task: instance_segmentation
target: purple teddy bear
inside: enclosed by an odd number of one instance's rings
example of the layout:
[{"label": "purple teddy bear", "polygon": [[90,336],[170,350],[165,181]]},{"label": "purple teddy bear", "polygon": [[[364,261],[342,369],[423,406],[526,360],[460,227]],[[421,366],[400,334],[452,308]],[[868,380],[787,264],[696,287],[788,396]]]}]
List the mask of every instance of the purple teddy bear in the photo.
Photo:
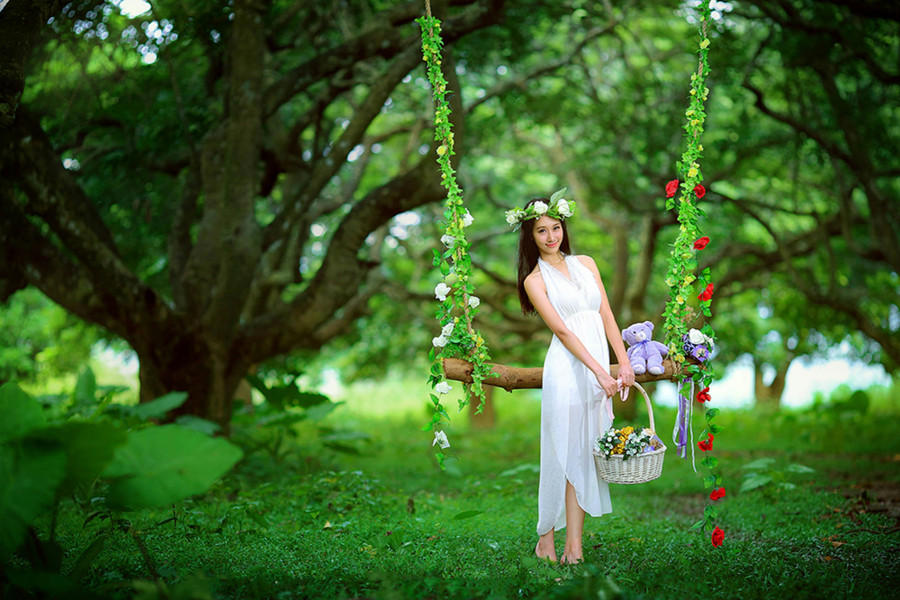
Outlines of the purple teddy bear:
[{"label": "purple teddy bear", "polygon": [[627,354],[635,374],[639,375],[648,372],[655,375],[660,375],[664,373],[662,362],[663,357],[667,355],[669,349],[663,344],[651,339],[654,326],[652,322],[646,321],[642,323],[635,323],[622,331],[623,338],[628,344]]}]

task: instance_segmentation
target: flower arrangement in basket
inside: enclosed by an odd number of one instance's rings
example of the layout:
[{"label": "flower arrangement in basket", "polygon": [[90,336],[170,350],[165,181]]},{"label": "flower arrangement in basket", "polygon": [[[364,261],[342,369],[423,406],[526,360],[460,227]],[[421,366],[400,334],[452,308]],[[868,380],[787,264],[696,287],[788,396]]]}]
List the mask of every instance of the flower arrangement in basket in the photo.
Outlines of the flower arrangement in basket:
[{"label": "flower arrangement in basket", "polygon": [[628,426],[621,429],[611,427],[603,434],[597,438],[594,449],[596,454],[607,458],[620,455],[625,462],[630,458],[658,450],[665,446],[653,430],[647,428],[637,431],[634,426]]},{"label": "flower arrangement in basket", "polygon": [[611,426],[596,439],[594,447],[594,458],[598,477],[609,483],[631,484],[642,483],[658,478],[661,474],[666,447],[656,434],[652,407],[649,397],[639,384],[633,385],[641,392],[645,399],[650,419],[650,427],[638,430],[633,426],[628,426],[618,429]]}]

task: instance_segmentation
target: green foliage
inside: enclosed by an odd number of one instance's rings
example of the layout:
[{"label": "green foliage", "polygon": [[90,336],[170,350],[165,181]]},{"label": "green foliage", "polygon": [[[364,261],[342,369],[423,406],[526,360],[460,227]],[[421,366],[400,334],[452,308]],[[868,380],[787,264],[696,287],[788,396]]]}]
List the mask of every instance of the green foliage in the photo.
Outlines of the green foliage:
[{"label": "green foliage", "polygon": [[[0,407],[5,417],[0,434],[0,519],[4,524],[0,538],[0,559],[7,568],[8,581],[2,584],[17,592],[31,591],[66,597],[83,594],[79,582],[101,552],[107,537],[116,527],[129,532],[155,576],[152,558],[147,554],[139,536],[117,514],[122,510],[166,506],[206,491],[241,459],[241,450],[222,438],[214,438],[195,430],[176,425],[153,426],[146,419],[161,417],[184,401],[184,394],[171,394],[137,408],[109,409],[106,400],[96,402],[97,384],[89,368],[82,373],[72,397],[71,415],[92,414],[88,421],[83,416],[60,422],[47,420],[39,403],[11,382],[0,387]],[[94,511],[87,522],[101,514],[113,527],[97,535],[77,556],[67,576],[61,571],[64,548],[56,541],[56,515],[62,502],[70,496]],[[49,536],[41,538],[36,528],[50,516]],[[110,419],[113,413],[126,416],[125,421]]]},{"label": "green foliage", "polygon": [[100,337],[96,328],[87,324],[53,303],[37,289],[25,289],[8,298],[0,307],[0,383],[8,381],[32,381],[43,382],[52,378],[77,372],[90,355],[91,347]]},{"label": "green foliage", "polygon": [[763,457],[743,465],[742,469],[747,471],[739,491],[744,492],[768,486],[772,486],[784,490],[791,490],[796,488],[797,484],[788,480],[791,476],[811,474],[816,470],[798,463],[791,463],[781,468],[775,468],[776,460],[770,457]]},{"label": "green foliage", "polygon": [[0,423],[0,444],[22,437],[31,431],[44,425],[46,421],[40,405],[23,391],[15,384],[10,382],[0,386],[0,414],[4,414],[4,419]]},{"label": "green foliage", "polygon": [[[585,521],[585,564],[573,568],[550,564],[532,557],[538,471],[534,464],[539,442],[533,428],[540,404],[511,396],[500,401],[505,426],[492,431],[453,430],[460,447],[458,478],[432,469],[432,458],[410,432],[417,417],[367,420],[372,433],[372,451],[359,456],[337,455],[327,467],[304,472],[298,460],[280,463],[261,474],[244,462],[206,495],[185,500],[174,507],[136,511],[127,517],[157,563],[161,582],[146,582],[149,573],[127,529],[113,529],[86,575],[90,591],[122,587],[130,593],[133,579],[142,580],[141,589],[170,589],[206,574],[208,589],[215,598],[340,597],[393,598],[578,598],[591,597],[670,598],[686,596],[760,598],[789,595],[803,596],[811,589],[837,598],[851,593],[884,597],[899,584],[890,532],[895,525],[889,515],[864,510],[856,484],[891,478],[895,466],[888,459],[900,450],[897,439],[888,440],[866,460],[872,449],[833,440],[826,455],[821,442],[784,436],[793,426],[775,421],[765,429],[775,435],[786,465],[797,461],[817,469],[816,481],[793,473],[796,489],[770,488],[731,495],[715,506],[729,525],[725,547],[713,549],[706,535],[687,530],[704,495],[687,462],[668,460],[660,479],[639,486],[612,486],[613,513]],[[736,482],[742,464],[770,453],[775,444],[760,440],[760,425],[754,412],[724,410],[718,417],[730,431],[726,475]],[[108,526],[97,518],[85,523],[84,512],[75,504],[65,503],[59,514],[59,535],[78,553]],[[336,427],[353,423],[359,416],[334,412],[327,420]],[[888,431],[900,418],[897,414],[879,420]],[[672,427],[672,414],[660,414],[659,428]],[[824,424],[809,426],[825,437],[833,430]]]},{"label": "green foliage", "polygon": [[199,432],[176,425],[164,425],[139,430],[130,433],[126,442],[116,450],[114,459],[106,466],[102,476],[111,482],[106,500],[112,510],[131,510],[142,508],[167,506],[193,495],[202,493],[231,468],[241,457],[242,451],[222,438],[213,438]]},{"label": "green foliage", "polygon": [[240,407],[235,412],[232,430],[232,438],[255,463],[265,469],[266,459],[280,465],[290,458],[299,456],[309,459],[325,450],[341,453],[359,454],[358,443],[363,443],[370,437],[365,432],[337,429],[321,422],[343,402],[334,402],[326,395],[301,389],[299,385],[300,373],[284,374],[279,382],[277,377],[269,384],[262,377],[251,375],[246,379],[264,398],[263,402]]}]

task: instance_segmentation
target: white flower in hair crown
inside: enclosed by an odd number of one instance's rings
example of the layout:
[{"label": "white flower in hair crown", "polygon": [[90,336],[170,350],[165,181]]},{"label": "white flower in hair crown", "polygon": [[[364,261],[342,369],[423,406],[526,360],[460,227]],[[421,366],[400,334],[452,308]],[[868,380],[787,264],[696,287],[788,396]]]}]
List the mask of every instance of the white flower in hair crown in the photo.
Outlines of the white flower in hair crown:
[{"label": "white flower in hair crown", "polygon": [[506,221],[509,225],[513,225],[516,229],[525,221],[537,218],[544,215],[548,216],[554,219],[561,220],[573,216],[575,208],[575,201],[564,198],[567,188],[562,188],[551,195],[549,202],[537,201],[529,205],[526,209],[514,208],[506,211]]}]

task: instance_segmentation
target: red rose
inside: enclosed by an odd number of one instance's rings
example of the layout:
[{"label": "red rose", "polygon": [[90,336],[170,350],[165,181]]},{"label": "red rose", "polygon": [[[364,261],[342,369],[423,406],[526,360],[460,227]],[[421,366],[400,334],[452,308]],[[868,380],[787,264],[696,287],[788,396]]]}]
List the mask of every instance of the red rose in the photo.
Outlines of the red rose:
[{"label": "red rose", "polygon": [[707,236],[703,236],[695,241],[693,247],[697,250],[703,250],[707,246],[711,239]]},{"label": "red rose", "polygon": [[726,496],[725,487],[720,487],[713,490],[709,496],[711,500],[716,501]]},{"label": "red rose", "polygon": [[705,387],[697,393],[696,398],[698,402],[703,403],[711,400],[711,396],[709,392],[709,387]]},{"label": "red rose", "polygon": [[703,451],[708,451],[712,450],[714,437],[711,433],[707,433],[707,440],[703,440],[698,442],[698,447]]},{"label": "red rose", "polygon": [[719,547],[723,544],[724,536],[724,531],[717,526],[714,527],[711,538],[711,542],[714,547]]},{"label": "red rose", "polygon": [[709,283],[701,294],[698,295],[698,299],[702,301],[708,301],[712,299],[714,288],[714,283]]},{"label": "red rose", "polygon": [[678,188],[679,183],[679,179],[673,179],[667,183],[665,189],[667,198],[670,198],[674,196]]},{"label": "red rose", "polygon": [[705,195],[706,191],[705,187],[701,184],[697,184],[694,189],[694,192],[698,199],[702,199]]}]

